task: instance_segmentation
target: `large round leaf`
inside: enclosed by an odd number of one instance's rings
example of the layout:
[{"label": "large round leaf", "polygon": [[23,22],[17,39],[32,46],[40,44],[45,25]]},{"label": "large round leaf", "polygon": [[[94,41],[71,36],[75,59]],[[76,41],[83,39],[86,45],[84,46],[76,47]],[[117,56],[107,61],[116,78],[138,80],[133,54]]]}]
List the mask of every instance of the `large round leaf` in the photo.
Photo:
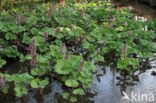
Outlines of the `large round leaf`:
[{"label": "large round leaf", "polygon": [[69,79],[65,81],[65,85],[69,87],[76,87],[80,84],[75,80],[73,79]]}]

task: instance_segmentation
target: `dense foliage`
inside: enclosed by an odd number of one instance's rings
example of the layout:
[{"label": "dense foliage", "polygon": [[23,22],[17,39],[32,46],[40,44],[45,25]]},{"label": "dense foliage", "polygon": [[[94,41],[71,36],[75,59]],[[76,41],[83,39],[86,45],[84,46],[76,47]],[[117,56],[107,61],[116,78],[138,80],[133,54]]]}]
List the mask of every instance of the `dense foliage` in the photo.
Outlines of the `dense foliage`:
[{"label": "dense foliage", "polygon": [[[112,56],[117,61],[116,66],[117,69],[130,75],[131,75],[138,69],[140,61],[153,57],[152,53],[155,49],[151,41],[156,37],[154,30],[148,31],[144,29],[146,23],[140,20],[136,21],[133,14],[130,13],[130,11],[124,8],[119,9],[115,9],[113,5],[109,2],[104,2],[101,1],[97,2],[89,2],[69,4],[68,6],[62,7],[54,4],[49,8],[42,6],[37,6],[36,9],[18,12],[16,15],[4,14],[0,15],[0,68],[7,64],[7,58],[13,58],[22,62],[30,61],[30,68],[26,71],[20,71],[20,73],[14,74],[6,74],[2,73],[0,74],[6,81],[4,84],[2,92],[6,94],[9,87],[10,82],[14,84],[15,88],[16,96],[20,97],[28,93],[28,88],[38,88],[42,91],[43,88],[48,84],[49,80],[48,75],[52,75],[62,82],[65,86],[70,88],[68,91],[62,94],[64,99],[70,100],[72,102],[77,102],[77,95],[84,95],[86,89],[90,88],[94,78],[93,73],[97,71],[96,63],[105,63],[105,57]],[[154,29],[152,25],[148,25],[152,27],[149,27]]]}]

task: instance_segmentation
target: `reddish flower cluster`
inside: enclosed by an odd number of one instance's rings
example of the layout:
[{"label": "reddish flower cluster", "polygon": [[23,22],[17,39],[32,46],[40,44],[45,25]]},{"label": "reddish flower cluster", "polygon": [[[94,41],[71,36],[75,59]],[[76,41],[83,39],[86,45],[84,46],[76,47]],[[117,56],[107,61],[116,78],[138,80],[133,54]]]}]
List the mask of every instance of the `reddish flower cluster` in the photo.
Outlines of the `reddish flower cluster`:
[{"label": "reddish flower cluster", "polygon": [[84,59],[83,62],[82,60],[79,66],[78,71],[79,72],[80,72],[84,70],[85,63]]},{"label": "reddish flower cluster", "polygon": [[60,7],[59,10],[59,16],[63,15],[62,14],[62,7]]},{"label": "reddish flower cluster", "polygon": [[30,62],[32,68],[35,68],[37,63],[36,49],[36,41],[34,40],[33,39],[29,47],[31,56],[32,58]]},{"label": "reddish flower cluster", "polygon": [[0,76],[0,89],[1,91],[4,85],[4,81],[1,75]]},{"label": "reddish flower cluster", "polygon": [[125,21],[124,26],[125,27],[129,26],[128,25],[127,21]]},{"label": "reddish flower cluster", "polygon": [[101,52],[101,48],[99,48],[101,47],[97,48],[96,54],[99,54]]},{"label": "reddish flower cluster", "polygon": [[104,47],[107,43],[107,42],[105,39],[103,43],[104,45]]},{"label": "reddish flower cluster", "polygon": [[127,52],[127,45],[125,43],[121,51],[123,58],[126,58]]},{"label": "reddish flower cluster", "polygon": [[25,14],[23,17],[23,21],[26,22],[27,20],[27,18]]},{"label": "reddish flower cluster", "polygon": [[65,58],[65,60],[70,60],[70,52],[67,52]]},{"label": "reddish flower cluster", "polygon": [[63,43],[61,49],[61,53],[65,53],[66,51],[66,45],[67,44]]},{"label": "reddish flower cluster", "polygon": [[48,31],[45,31],[44,36],[45,43],[48,39]]},{"label": "reddish flower cluster", "polygon": [[86,12],[86,8],[85,7],[81,13],[81,17],[83,17],[85,12]]},{"label": "reddish flower cluster", "polygon": [[56,7],[56,5],[57,4],[53,3],[50,9],[50,11],[48,15],[49,17],[52,13],[53,14],[54,11]]},{"label": "reddish flower cluster", "polygon": [[16,20],[18,24],[19,26],[20,24],[20,20],[21,22],[20,17],[20,15],[18,13],[16,16]]}]

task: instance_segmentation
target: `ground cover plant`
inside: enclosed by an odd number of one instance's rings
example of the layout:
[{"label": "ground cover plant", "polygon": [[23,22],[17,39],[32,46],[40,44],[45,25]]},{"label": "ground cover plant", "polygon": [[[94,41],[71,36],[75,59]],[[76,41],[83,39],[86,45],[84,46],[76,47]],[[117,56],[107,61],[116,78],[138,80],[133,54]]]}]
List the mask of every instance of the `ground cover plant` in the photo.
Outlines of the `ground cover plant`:
[{"label": "ground cover plant", "polygon": [[[4,65],[7,65],[7,60],[10,59],[15,60],[21,62],[30,62],[30,67],[25,71],[20,70],[19,73],[13,74],[0,73],[1,87],[3,93],[7,94],[9,88],[13,83],[15,92],[17,97],[21,97],[24,95],[28,94],[30,88],[35,88],[40,90],[41,96],[43,90],[49,82],[49,77],[54,77],[68,87],[67,91],[62,94],[63,98],[69,101],[73,102],[77,102],[77,95],[84,95],[87,89],[91,88],[94,78],[94,74],[98,68],[97,69],[96,64],[100,63],[104,63],[106,61],[105,57],[114,57],[117,70],[128,75],[132,75],[139,68],[140,62],[149,58],[153,58],[152,52],[154,52],[155,48],[152,42],[156,37],[154,30],[148,31],[147,32],[144,28],[146,24],[140,20],[136,21],[133,14],[131,14],[129,10],[125,8],[115,8],[110,2],[104,1],[98,1],[93,1],[80,3],[78,2],[70,3],[64,7],[57,5],[54,3],[49,7],[39,5],[34,9],[21,11],[16,13],[15,15],[11,14],[2,14],[0,17],[0,67],[2,70]],[[154,27],[149,25],[149,29]]]}]

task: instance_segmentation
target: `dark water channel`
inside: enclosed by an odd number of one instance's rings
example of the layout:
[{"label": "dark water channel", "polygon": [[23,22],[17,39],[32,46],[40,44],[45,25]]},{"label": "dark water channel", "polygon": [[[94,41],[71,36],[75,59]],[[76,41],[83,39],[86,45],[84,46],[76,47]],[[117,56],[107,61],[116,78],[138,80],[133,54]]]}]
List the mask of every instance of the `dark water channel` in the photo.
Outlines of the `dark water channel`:
[{"label": "dark water channel", "polygon": [[[139,71],[136,71],[133,76],[126,76],[117,71],[115,67],[112,63],[113,61],[106,64],[98,65],[96,66],[99,68],[97,73],[94,76],[94,80],[92,84],[92,88],[86,91],[88,92],[83,96],[79,96],[78,99],[78,103],[156,103],[156,76],[151,75],[152,71],[156,71],[156,60],[152,59],[149,61],[144,61],[141,65]],[[51,77],[50,83],[43,91],[43,95],[41,96],[39,92],[40,91],[35,89],[35,90],[31,89],[28,95],[26,95],[22,98],[18,98],[13,95],[15,93],[8,94],[8,95],[1,98],[0,99],[0,103],[69,103],[62,98],[61,94],[68,89],[61,84],[61,83]],[[115,2],[114,4],[121,6],[119,7],[125,6],[131,9],[134,14],[148,18],[152,18],[156,17],[156,8],[141,3],[135,2]],[[29,67],[26,63],[21,64],[17,62],[13,62],[4,67],[5,73],[15,73],[20,72],[21,68],[23,72],[25,70]],[[131,98],[132,93],[137,95],[137,100],[140,99],[141,102],[137,101],[128,100],[122,98],[123,96],[123,92],[124,92]],[[149,96],[152,94],[154,97],[154,101],[141,101],[142,94],[145,94]]]}]

